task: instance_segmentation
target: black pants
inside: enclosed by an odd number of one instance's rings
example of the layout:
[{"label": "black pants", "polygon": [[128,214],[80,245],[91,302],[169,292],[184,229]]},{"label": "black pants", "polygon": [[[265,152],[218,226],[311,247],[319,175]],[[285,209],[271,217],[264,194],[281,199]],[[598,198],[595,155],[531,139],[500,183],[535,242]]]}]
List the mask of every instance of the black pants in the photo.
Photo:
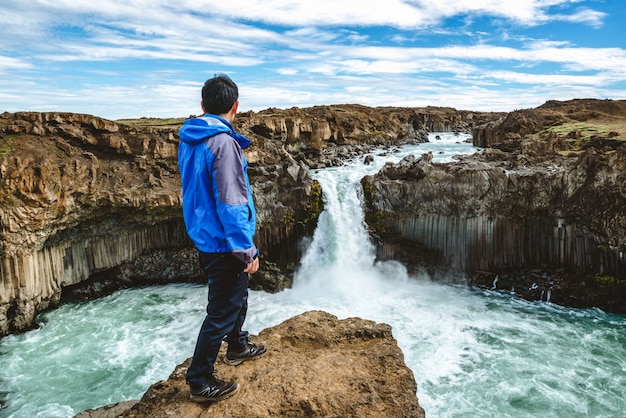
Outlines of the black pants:
[{"label": "black pants", "polygon": [[202,324],[198,337],[191,364],[186,375],[187,382],[191,385],[198,386],[203,384],[208,376],[213,373],[215,363],[222,341],[226,340],[231,350],[240,351],[248,345],[248,332],[242,330],[247,311],[248,286],[249,274],[243,272],[245,264],[230,253],[209,253],[199,252],[200,263],[208,278],[208,297],[207,314]]}]

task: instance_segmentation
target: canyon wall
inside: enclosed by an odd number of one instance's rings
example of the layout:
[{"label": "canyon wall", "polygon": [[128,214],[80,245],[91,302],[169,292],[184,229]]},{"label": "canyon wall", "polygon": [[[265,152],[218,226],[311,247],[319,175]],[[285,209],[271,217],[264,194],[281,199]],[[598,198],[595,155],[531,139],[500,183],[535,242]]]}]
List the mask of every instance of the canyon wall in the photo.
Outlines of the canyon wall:
[{"label": "canyon wall", "polygon": [[[541,107],[504,114],[461,111],[448,108],[372,108],[356,105],[319,106],[311,108],[271,109],[237,115],[236,128],[254,140],[246,153],[258,216],[257,244],[262,253],[262,270],[251,279],[251,288],[275,292],[290,286],[301,253],[300,240],[311,235],[323,206],[321,189],[309,174],[309,169],[333,166],[378,147],[425,142],[427,130],[473,131],[475,144],[488,148],[475,156],[447,165],[434,164],[427,157],[408,159],[363,181],[367,218],[381,258],[398,258],[414,268],[425,265],[450,267],[468,273],[470,283],[512,291],[530,298],[555,301],[571,306],[598,306],[620,313],[623,309],[625,235],[624,207],[626,115],[624,101],[577,100],[566,102],[548,102]],[[178,129],[184,119],[167,120],[146,118],[116,122],[81,114],[20,112],[0,114],[0,336],[34,327],[37,313],[57,305],[62,298],[86,298],[106,294],[120,287],[156,283],[204,280],[182,221],[177,159]]]},{"label": "canyon wall", "polygon": [[[186,235],[182,221],[180,187],[177,165],[178,129],[184,119],[169,120],[146,118],[124,121],[111,121],[84,114],[19,112],[0,114],[0,336],[34,327],[37,313],[57,305],[62,298],[87,298],[109,293],[119,287],[178,281],[204,281],[192,245]],[[321,188],[309,175],[309,169],[341,164],[345,159],[363,153],[371,146],[383,146],[426,141],[425,129],[469,130],[494,118],[493,114],[462,111],[446,108],[372,108],[356,105],[339,105],[299,109],[270,109],[260,112],[247,112],[236,116],[235,127],[254,141],[246,151],[258,218],[256,242],[262,253],[262,270],[251,279],[251,288],[277,291],[289,286],[300,255],[300,239],[312,234],[323,206]]]},{"label": "canyon wall", "polygon": [[539,108],[520,112],[476,129],[482,133],[473,140],[492,147],[456,163],[432,164],[432,155],[411,156],[396,165],[389,164],[377,174],[363,179],[367,221],[378,241],[380,257],[400,259],[415,267],[425,261],[469,273],[469,282],[493,289],[503,289],[534,300],[548,300],[568,306],[598,307],[615,312],[626,313],[626,128],[626,106],[624,102],[575,101],[560,103],[551,102]]}]

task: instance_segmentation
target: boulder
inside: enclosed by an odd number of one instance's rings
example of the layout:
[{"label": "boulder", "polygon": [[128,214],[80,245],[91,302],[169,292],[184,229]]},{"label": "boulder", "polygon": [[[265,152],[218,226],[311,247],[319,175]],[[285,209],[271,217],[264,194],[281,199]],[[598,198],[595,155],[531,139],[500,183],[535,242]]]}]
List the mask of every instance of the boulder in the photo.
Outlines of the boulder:
[{"label": "boulder", "polygon": [[[241,386],[239,392],[230,398],[210,404],[198,404],[190,401],[188,388],[184,378],[190,359],[177,367],[167,380],[153,384],[137,403],[124,404],[115,408],[115,417],[137,418],[182,417],[275,417],[282,416],[359,417],[381,417],[424,418],[425,414],[416,397],[417,386],[412,371],[405,365],[403,354],[392,335],[391,326],[357,318],[340,319],[325,312],[313,311],[304,313],[259,333],[253,340],[268,345],[268,353],[263,357],[232,368],[219,361],[224,354],[224,346],[218,358],[216,376],[225,380],[237,380]],[[75,418],[103,418],[111,416],[112,406],[91,410],[78,414]]]}]

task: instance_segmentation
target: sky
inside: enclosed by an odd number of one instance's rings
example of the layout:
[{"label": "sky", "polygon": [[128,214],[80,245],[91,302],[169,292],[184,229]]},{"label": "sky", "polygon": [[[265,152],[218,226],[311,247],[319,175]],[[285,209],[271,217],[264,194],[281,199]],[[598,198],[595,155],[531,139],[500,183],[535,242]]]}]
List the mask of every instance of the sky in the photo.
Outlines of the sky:
[{"label": "sky", "polygon": [[370,106],[395,106],[408,107],[443,106],[476,111],[510,111],[538,106],[548,100],[567,100],[575,98],[626,99],[626,8],[620,0],[195,0],[0,0],[0,112],[41,111],[85,113],[109,119],[148,117],[186,117],[200,113],[200,91],[205,80],[220,72],[229,75],[239,86],[240,111],[352,103]]}]

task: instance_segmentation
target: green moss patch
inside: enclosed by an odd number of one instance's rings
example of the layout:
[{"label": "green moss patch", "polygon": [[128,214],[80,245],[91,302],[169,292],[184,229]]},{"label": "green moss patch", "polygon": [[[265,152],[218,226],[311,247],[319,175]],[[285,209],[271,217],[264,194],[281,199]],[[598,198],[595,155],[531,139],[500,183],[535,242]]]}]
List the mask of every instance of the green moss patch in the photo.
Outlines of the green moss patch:
[{"label": "green moss patch", "polygon": [[560,136],[564,135],[568,136],[575,132],[578,138],[587,138],[593,135],[607,134],[611,131],[604,125],[590,124],[582,122],[576,122],[574,123],[567,123],[555,126],[548,127],[544,132],[548,134],[551,133],[556,134]]},{"label": "green moss patch", "polygon": [[5,157],[11,154],[11,153],[14,149],[13,140],[14,136],[12,135],[5,135],[7,136],[0,137],[0,157]]},{"label": "green moss patch", "polygon": [[626,284],[626,280],[618,278],[612,276],[600,275],[596,275],[596,279],[601,286],[604,287],[618,286],[622,286]]},{"label": "green moss patch", "polygon": [[182,125],[186,118],[171,118],[167,119],[159,118],[141,118],[137,119],[123,119],[117,120],[114,122],[121,124],[131,126],[156,127],[175,126]]}]

